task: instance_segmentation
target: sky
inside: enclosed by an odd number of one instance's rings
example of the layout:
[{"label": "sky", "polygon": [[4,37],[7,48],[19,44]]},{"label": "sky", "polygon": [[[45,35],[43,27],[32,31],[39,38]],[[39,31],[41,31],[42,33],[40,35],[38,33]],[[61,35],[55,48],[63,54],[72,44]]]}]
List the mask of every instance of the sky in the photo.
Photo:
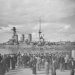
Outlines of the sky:
[{"label": "sky", "polygon": [[50,41],[75,41],[75,0],[0,0],[0,41],[1,43],[4,42],[8,41],[12,36],[12,30],[11,32],[12,27],[16,26],[17,30],[19,37],[20,37],[22,33],[26,35],[27,34],[31,33],[33,36],[33,40],[38,40],[38,33],[40,22],[39,22],[41,19],[41,24],[42,32],[44,35],[45,40]]}]

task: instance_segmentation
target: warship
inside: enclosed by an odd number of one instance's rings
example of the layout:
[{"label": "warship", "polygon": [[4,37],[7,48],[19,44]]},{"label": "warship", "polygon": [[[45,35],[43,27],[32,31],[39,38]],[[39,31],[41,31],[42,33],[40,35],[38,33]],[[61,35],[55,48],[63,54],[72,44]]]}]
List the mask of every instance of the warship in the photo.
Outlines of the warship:
[{"label": "warship", "polygon": [[45,41],[45,40],[42,33],[41,26],[42,25],[39,25],[38,36],[39,36],[38,41],[35,41],[35,42],[31,40],[33,39],[32,34],[28,34],[28,38],[25,38],[25,34],[22,34],[21,39],[20,41],[18,38],[18,36],[16,27],[13,27],[11,30],[13,31],[12,35],[13,34],[11,38],[11,40],[10,38],[7,42],[3,43],[0,44],[0,53],[3,54],[9,54],[20,53],[18,52],[23,53],[57,53],[55,52],[59,53],[63,52],[64,53],[68,52],[66,53],[71,53],[72,50],[75,50],[75,42],[65,41],[53,42]]},{"label": "warship", "polygon": [[0,44],[0,52],[3,53],[7,54],[6,53],[8,54],[9,52],[11,54],[21,52],[22,53],[29,52],[29,53],[33,51],[36,52],[34,51],[39,51],[41,48],[41,51],[45,43],[44,37],[43,37],[41,29],[41,25],[38,27],[40,27],[38,32],[39,36],[38,41],[33,42],[32,39],[32,34],[31,33],[26,35],[28,36],[26,39],[25,34],[20,34],[22,35],[20,41],[18,37],[20,36],[18,35],[16,27],[13,27],[11,30],[13,31],[11,39],[10,39],[6,42]]}]

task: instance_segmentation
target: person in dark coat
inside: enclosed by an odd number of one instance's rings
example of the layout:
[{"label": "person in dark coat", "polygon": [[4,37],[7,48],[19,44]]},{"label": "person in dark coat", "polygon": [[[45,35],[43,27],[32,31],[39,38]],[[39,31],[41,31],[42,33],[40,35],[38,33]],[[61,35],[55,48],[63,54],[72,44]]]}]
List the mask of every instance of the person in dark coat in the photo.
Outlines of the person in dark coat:
[{"label": "person in dark coat", "polygon": [[23,62],[25,68],[27,65],[27,54],[24,54],[23,57]]},{"label": "person in dark coat", "polygon": [[65,62],[65,60],[63,56],[60,56],[59,61],[60,65],[59,63],[60,67],[61,72],[62,71],[64,67],[63,66]]},{"label": "person in dark coat", "polygon": [[10,69],[10,63],[11,57],[8,55],[5,59],[5,63],[7,67],[7,71],[11,70]]},{"label": "person in dark coat", "polygon": [[14,55],[15,66],[17,66],[17,54]]},{"label": "person in dark coat", "polygon": [[57,61],[53,60],[51,71],[51,75],[56,75],[56,66],[55,68],[56,64],[56,62]]},{"label": "person in dark coat", "polygon": [[0,75],[5,75],[6,71],[6,66],[3,60],[2,62],[1,60],[0,65]]},{"label": "person in dark coat", "polygon": [[74,61],[72,57],[71,62],[72,67],[71,71],[71,75],[74,75]]},{"label": "person in dark coat", "polygon": [[12,56],[14,57],[11,57],[12,68],[14,71],[16,64],[16,63],[14,55]]},{"label": "person in dark coat", "polygon": [[0,61],[2,61],[2,55],[0,53]]},{"label": "person in dark coat", "polygon": [[33,59],[32,68],[33,74],[36,75],[36,65],[37,61],[35,57]]},{"label": "person in dark coat", "polygon": [[71,75],[74,75],[74,69],[71,70]]}]

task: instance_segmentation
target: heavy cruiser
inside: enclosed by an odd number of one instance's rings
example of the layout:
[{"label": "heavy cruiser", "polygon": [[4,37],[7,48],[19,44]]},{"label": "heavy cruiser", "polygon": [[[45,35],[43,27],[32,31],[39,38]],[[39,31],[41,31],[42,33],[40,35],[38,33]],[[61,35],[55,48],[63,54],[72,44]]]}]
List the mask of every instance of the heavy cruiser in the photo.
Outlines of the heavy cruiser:
[{"label": "heavy cruiser", "polygon": [[12,54],[20,52],[23,53],[57,53],[55,52],[59,53],[64,52],[62,53],[67,53],[71,54],[71,51],[75,49],[75,42],[66,41],[68,42],[64,41],[56,42],[51,42],[45,41],[45,40],[42,33],[41,29],[41,25],[38,32],[39,39],[38,37],[38,41],[33,42],[32,40],[33,38],[32,39],[32,34],[28,34],[28,38],[26,39],[24,34],[23,33],[20,41],[18,40],[18,36],[16,27],[14,27],[12,28],[13,34],[11,38],[11,40],[10,38],[7,42],[0,44],[0,53],[5,54]]}]

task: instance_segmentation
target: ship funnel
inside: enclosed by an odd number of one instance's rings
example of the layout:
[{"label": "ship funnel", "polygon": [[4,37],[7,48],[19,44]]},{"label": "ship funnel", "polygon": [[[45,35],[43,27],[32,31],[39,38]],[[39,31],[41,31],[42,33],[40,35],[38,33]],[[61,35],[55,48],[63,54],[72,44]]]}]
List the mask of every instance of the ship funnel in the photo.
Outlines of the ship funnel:
[{"label": "ship funnel", "polygon": [[24,42],[25,40],[25,35],[23,33],[21,37],[21,42]]},{"label": "ship funnel", "polygon": [[31,42],[32,42],[32,34],[28,34],[28,41]]}]

